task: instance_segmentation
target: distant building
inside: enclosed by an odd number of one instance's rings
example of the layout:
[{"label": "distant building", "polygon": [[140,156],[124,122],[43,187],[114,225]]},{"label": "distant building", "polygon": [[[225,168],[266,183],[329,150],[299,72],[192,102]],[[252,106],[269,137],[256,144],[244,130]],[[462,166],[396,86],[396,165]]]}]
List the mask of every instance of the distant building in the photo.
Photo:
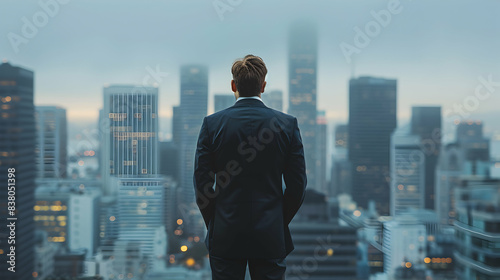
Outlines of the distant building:
[{"label": "distant building", "polygon": [[37,143],[36,147],[37,163],[37,178],[65,178],[67,175],[67,134],[66,111],[64,108],[53,106],[36,106],[35,118],[37,129]]},{"label": "distant building", "polygon": [[441,107],[437,106],[418,106],[412,107],[411,128],[411,134],[420,136],[419,146],[425,157],[425,170],[424,174],[425,178],[424,191],[424,207],[427,209],[434,209],[435,205],[435,190],[436,170],[441,147]]},{"label": "distant building", "polygon": [[339,147],[347,149],[348,145],[348,138],[349,126],[346,124],[340,124],[335,127],[334,136],[334,140],[335,140],[334,144],[335,148]]},{"label": "distant building", "polygon": [[[34,115],[35,111],[33,102],[34,94],[34,72],[5,62],[0,65],[0,180],[2,184],[2,190],[0,194],[0,219],[5,223],[0,229],[0,249],[5,253],[0,256],[2,267],[0,274],[0,279],[10,279],[14,274],[7,269],[7,262],[10,246],[7,242],[11,230],[6,226],[8,217],[16,217],[16,270],[15,274],[16,280],[27,280],[33,278],[32,273],[34,268],[35,226],[33,222],[35,200],[34,196],[36,171],[35,156],[36,132]],[[8,183],[15,175],[15,202],[16,210],[14,216],[9,215],[8,206]]]},{"label": "distant building", "polygon": [[101,145],[103,145],[101,158],[102,162],[102,174],[104,195],[116,194],[117,190],[111,183],[111,176],[135,176],[154,175],[158,174],[158,88],[128,85],[112,85],[104,88],[104,96],[103,117],[109,118],[109,128],[104,130],[102,136]]},{"label": "distant building", "polygon": [[381,215],[388,215],[390,202],[389,196],[390,190],[389,186],[390,178],[389,164],[390,160],[390,137],[397,125],[396,116],[397,80],[368,77],[351,78],[349,85],[349,128],[348,153],[351,164],[352,188],[352,196],[359,206],[366,209],[370,200],[375,201],[377,210]]},{"label": "distant building", "polygon": [[179,181],[179,152],[178,148],[174,142],[175,141],[159,141],[159,150],[160,154],[159,159],[159,174],[172,177],[174,180]]},{"label": "distant building", "polygon": [[[180,80],[181,85],[180,90],[180,106],[179,104],[181,129],[180,134],[180,144],[179,148],[180,156],[179,160],[180,168],[180,176],[179,185],[182,191],[182,195],[179,198],[180,207],[188,208],[195,207],[193,178],[195,150],[203,119],[207,115],[208,105],[208,67],[201,65],[184,65],[181,67]],[[186,223],[184,231],[188,234],[192,234],[201,236],[205,227],[203,223],[199,224],[202,219],[201,214],[197,211],[197,213],[184,218]],[[183,212],[182,214],[192,212]]]},{"label": "distant building", "polygon": [[234,94],[215,94],[214,97],[214,113],[222,110],[232,106],[235,104],[236,100]]},{"label": "distant building", "polygon": [[262,99],[266,106],[279,111],[283,112],[283,92],[280,90],[272,90],[270,91],[266,91],[261,95]]},{"label": "distant building", "polygon": [[[156,246],[161,246],[161,243],[155,243],[156,231],[161,227],[165,231],[164,224],[165,220],[164,216],[165,212],[165,178],[161,177],[149,178],[134,178],[114,177],[115,183],[118,187],[117,214],[115,218],[118,224],[118,240],[138,242],[141,251],[147,259],[148,265],[151,270],[154,266],[155,262],[155,254],[153,254]],[[166,236],[162,243],[166,244]],[[164,251],[166,254],[166,246]]]},{"label": "distant building", "polygon": [[317,28],[312,23],[304,22],[296,22],[290,28],[288,40],[288,60],[289,82],[289,100],[288,113],[297,118],[303,142],[306,167],[306,172],[309,186],[316,189],[318,186],[316,180],[316,144],[317,92],[317,51],[318,47]]},{"label": "distant building", "polygon": [[356,229],[352,227],[339,225],[337,216],[338,210],[338,205],[332,207],[336,209],[333,212],[329,204],[333,201],[327,202],[326,196],[313,190],[308,190],[306,194],[305,200],[300,210],[290,224],[290,230],[294,243],[295,249],[287,258],[287,278],[308,279],[314,280],[315,279],[357,279],[357,240]]},{"label": "distant building", "polygon": [[85,257],[88,258],[94,255],[97,251],[100,239],[99,234],[100,230],[99,223],[99,215],[100,211],[99,206],[99,194],[95,192],[93,193],[89,192],[85,193],[77,193],[69,195],[69,211],[68,220],[70,221],[69,228],[68,243],[70,250],[86,249],[86,253]]},{"label": "distant building", "polygon": [[483,136],[482,126],[482,122],[469,120],[461,122],[457,125],[456,138],[456,142],[448,144],[444,147],[438,162],[436,188],[436,193],[437,199],[435,208],[442,224],[453,224],[456,213],[454,189],[458,187],[463,176],[484,176],[488,177],[490,174],[490,150],[489,148],[490,140]]},{"label": "distant building", "polygon": [[351,166],[348,159],[348,152],[347,148],[348,140],[348,126],[344,124],[335,126],[334,137],[334,151],[332,157],[332,164],[331,177],[329,191],[329,196],[336,196],[343,193],[347,194],[351,194],[351,176],[350,174],[351,170]]},{"label": "distant building", "polygon": [[424,209],[425,203],[425,164],[426,158],[424,153],[420,147],[420,136],[411,134],[405,126],[396,130],[391,137],[390,163],[391,173],[391,190],[390,194],[391,200],[391,204],[390,211],[392,216],[400,215],[412,208],[417,209]]},{"label": "distant building", "polygon": [[327,146],[327,136],[328,126],[325,111],[318,111],[318,114],[316,128],[317,129],[316,136],[317,134],[316,141],[316,164],[315,168],[316,174],[316,185],[315,189],[322,193],[327,195],[328,193],[326,178],[327,154],[328,147]]},{"label": "distant building", "polygon": [[172,137],[173,141],[176,146],[176,147],[180,147],[181,141],[182,124],[181,121],[181,113],[180,106],[175,106],[173,107],[172,126]]},{"label": "distant building", "polygon": [[47,232],[38,230],[35,233],[35,238],[36,243],[35,248],[35,262],[34,275],[36,275],[36,279],[44,280],[53,274],[54,270],[54,257],[60,249],[60,244],[47,241]]},{"label": "distant building", "polygon": [[392,277],[400,266],[408,268],[413,267],[423,267],[424,259],[426,256],[426,227],[414,217],[408,215],[406,216],[397,216],[394,220],[384,223],[383,243],[384,261],[384,273]]},{"label": "distant building", "polygon": [[497,251],[500,246],[500,180],[496,179],[490,179],[486,177],[476,177],[462,180],[459,187],[455,189],[457,219],[454,222],[456,251],[455,249],[456,273],[460,280],[479,279],[491,280],[496,279],[500,279],[500,257]]}]

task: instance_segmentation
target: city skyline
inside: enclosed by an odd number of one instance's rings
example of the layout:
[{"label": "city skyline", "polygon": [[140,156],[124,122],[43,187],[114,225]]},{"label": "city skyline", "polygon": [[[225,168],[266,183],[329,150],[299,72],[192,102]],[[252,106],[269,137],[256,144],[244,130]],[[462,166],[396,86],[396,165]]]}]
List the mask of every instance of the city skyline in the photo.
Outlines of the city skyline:
[{"label": "city skyline", "polygon": [[[301,207],[288,226],[295,248],[287,257],[287,278],[369,280],[438,279],[442,280],[497,279],[500,275],[500,182],[500,71],[500,58],[494,55],[500,46],[496,11],[500,10],[500,2],[485,0],[480,6],[465,0],[445,1],[379,0],[360,2],[320,0],[313,3],[300,0],[278,3],[261,0],[164,1],[154,4],[128,0],[96,1],[42,0],[23,5],[11,0],[1,9],[0,42],[0,125],[0,177],[9,183],[9,191],[0,196],[0,215],[7,225],[1,231],[2,280],[72,278],[151,280],[175,278],[209,280],[214,249],[209,246],[214,227],[226,223],[214,218],[210,223],[195,197],[199,147],[208,147],[203,140],[205,123],[210,137],[211,114],[240,106],[230,86],[232,63],[248,54],[260,56],[267,66],[266,90],[261,97],[265,106],[289,114],[299,128],[299,136],[288,137],[278,148],[264,143],[266,151],[284,150],[300,138],[303,147],[307,185]],[[237,258],[261,228],[269,233],[273,228],[253,226],[256,194],[267,192],[267,181],[255,180],[241,203],[229,189],[219,189],[225,178],[223,154],[233,161],[243,157],[244,151],[231,150],[230,139],[237,145],[245,142],[220,129],[208,141],[222,143],[209,149],[218,164],[212,165],[215,212],[235,202],[251,214],[237,222],[246,226],[225,239]],[[254,163],[261,170],[240,177],[249,181],[275,168],[285,175],[290,158],[274,157]],[[294,184],[277,177],[276,185],[289,193]],[[227,115],[226,128],[248,114]],[[255,121],[250,119],[237,130],[251,133]],[[11,265],[15,250],[16,275],[5,269]],[[17,217],[15,230],[9,226],[9,215]],[[15,172],[15,193],[11,190],[12,178]],[[236,192],[242,185],[233,180]],[[15,248],[8,246],[14,237]]]},{"label": "city skyline", "polygon": [[[193,62],[210,65],[209,100],[215,92],[229,92],[230,66],[235,59],[250,53],[262,56],[269,66],[268,88],[283,90],[285,99],[287,95],[286,31],[293,18],[317,17],[320,41],[318,53],[318,110],[327,110],[327,120],[347,120],[347,81],[354,69],[354,76],[367,75],[398,79],[400,83],[399,118],[410,119],[410,105],[443,105],[443,112],[473,93],[478,83],[478,75],[487,78],[491,74],[495,82],[498,58],[488,55],[497,49],[500,42],[487,34],[495,34],[496,27],[489,24],[499,3],[492,1],[484,2],[481,10],[472,12],[466,2],[455,2],[453,6],[443,3],[434,3],[430,10],[425,2],[401,2],[402,12],[392,16],[392,21],[348,64],[339,46],[343,42],[353,44],[355,33],[353,27],[363,27],[373,19],[371,11],[377,12],[387,7],[387,1],[374,1],[361,6],[351,3],[336,4],[321,0],[317,5],[304,4],[300,11],[290,6],[278,6],[284,10],[277,21],[273,13],[278,7],[274,4],[257,1],[245,2],[226,13],[222,22],[210,3],[199,1],[196,6],[181,2],[160,4],[157,10],[144,4],[120,8],[124,15],[131,15],[136,12],[156,14],[163,12],[163,16],[151,16],[146,23],[117,21],[104,30],[92,27],[103,22],[100,17],[118,16],[112,8],[116,2],[105,3],[97,12],[97,20],[86,26],[79,25],[87,14],[81,12],[94,4],[90,1],[85,3],[73,3],[61,6],[58,14],[26,44],[21,44],[16,54],[8,40],[1,41],[2,57],[17,65],[27,67],[40,73],[36,78],[36,104],[55,104],[67,108],[69,122],[97,118],[100,89],[105,83],[142,83],[144,77],[149,76],[158,69],[167,76],[159,76],[160,102],[165,103],[159,110],[160,117],[170,116],[172,106],[179,103],[178,91],[180,87],[178,69],[180,65]],[[7,23],[0,28],[1,34],[19,33],[23,25],[22,16],[30,19],[34,12],[42,8],[36,5],[25,7],[11,1],[10,7],[0,11],[0,15]],[[243,35],[235,32],[251,14],[245,12],[257,10],[263,14],[262,19],[254,28],[246,28],[248,35],[262,38],[241,46],[229,43],[233,40],[240,40]],[[144,32],[128,47],[118,50],[111,48],[128,38],[129,30],[140,32],[152,26],[154,31]],[[186,10],[206,11],[190,25],[173,11]],[[481,102],[480,107],[472,115],[494,112],[493,102]],[[195,38],[199,38],[207,44],[206,51],[196,52]],[[182,35],[173,27],[180,24],[187,26],[192,36]],[[55,49],[51,47],[51,39],[66,37]],[[76,36],[90,37],[82,45],[76,45]],[[465,24],[460,21],[464,17],[476,19]],[[106,36],[107,32],[115,30],[116,36]],[[419,17],[425,11],[426,21],[421,21]],[[65,48],[72,52],[53,52]],[[460,35],[453,30],[462,26]],[[75,31],[69,34],[65,28],[71,28]],[[42,49],[47,55],[38,56]],[[59,71],[61,64],[66,71]],[[159,27],[166,27],[159,33]],[[418,22],[418,30],[413,26]]]}]

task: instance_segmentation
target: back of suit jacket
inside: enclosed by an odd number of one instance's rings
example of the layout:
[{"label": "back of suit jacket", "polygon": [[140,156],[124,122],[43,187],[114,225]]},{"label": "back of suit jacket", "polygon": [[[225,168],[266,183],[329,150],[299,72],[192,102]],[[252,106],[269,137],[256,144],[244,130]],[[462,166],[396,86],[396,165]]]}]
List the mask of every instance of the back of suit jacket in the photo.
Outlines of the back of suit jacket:
[{"label": "back of suit jacket", "polygon": [[[293,245],[288,227],[290,222],[302,203],[307,182],[302,142],[296,118],[267,107],[258,99],[241,99],[233,106],[204,118],[196,150],[194,180],[196,200],[207,226],[207,236],[205,242],[211,255],[227,258],[283,258],[293,250]],[[283,193],[282,178],[285,182],[286,188]]]}]

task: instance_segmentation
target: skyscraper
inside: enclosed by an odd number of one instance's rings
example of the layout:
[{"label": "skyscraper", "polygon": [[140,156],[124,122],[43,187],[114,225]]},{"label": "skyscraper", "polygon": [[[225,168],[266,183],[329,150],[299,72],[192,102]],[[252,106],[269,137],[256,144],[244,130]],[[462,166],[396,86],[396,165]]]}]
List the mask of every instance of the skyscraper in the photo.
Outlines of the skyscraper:
[{"label": "skyscraper", "polygon": [[[0,193],[0,219],[5,223],[0,229],[0,249],[4,252],[0,256],[0,279],[28,280],[33,278],[32,274],[34,269],[35,226],[33,222],[35,200],[34,196],[36,171],[35,156],[36,126],[35,128],[33,96],[34,75],[32,71],[6,63],[0,64],[0,178],[3,187]],[[11,228],[6,226],[8,222],[15,223],[15,245],[7,243],[11,234]],[[15,273],[8,270],[10,266],[7,262],[13,252],[15,261]],[[15,198],[15,212],[8,211],[9,201],[14,201],[8,197]],[[18,218],[9,222],[7,218]],[[15,251],[11,252],[11,246],[15,246]],[[16,193],[9,193],[8,189]]]},{"label": "skyscraper", "polygon": [[401,215],[411,208],[418,209],[424,209],[425,179],[425,154],[420,148],[420,136],[416,135],[410,134],[406,126],[396,130],[393,134],[391,138],[390,160],[391,180],[390,189],[391,187],[391,206],[390,208],[391,216]]},{"label": "skyscraper", "polygon": [[297,117],[303,143],[304,147],[304,152],[308,182],[308,187],[318,189],[315,172],[316,162],[316,128],[317,106],[317,32],[316,28],[313,24],[305,22],[296,22],[291,27],[289,35],[288,47],[289,87],[289,102],[288,113]]},{"label": "skyscraper", "polygon": [[482,279],[491,280],[500,278],[500,257],[498,253],[498,248],[500,248],[500,224],[499,220],[500,212],[500,180],[482,177],[463,179],[455,193],[457,214],[454,222],[455,234],[455,248],[456,274],[460,280],[477,279]]},{"label": "skyscraper", "polygon": [[482,122],[478,121],[467,120],[457,124],[456,137],[456,142],[447,144],[443,149],[440,155],[436,179],[436,195],[435,208],[442,223],[451,225],[456,215],[455,194],[454,196],[455,189],[460,186],[460,181],[463,176],[488,176],[490,172],[490,159],[489,140],[483,136],[482,126]]},{"label": "skyscraper", "polygon": [[37,144],[36,148],[37,164],[37,178],[64,178],[67,174],[67,134],[66,111],[64,108],[53,106],[36,106],[35,116],[37,131]]},{"label": "skyscraper", "polygon": [[[136,178],[114,177],[113,180],[118,186],[118,203],[116,220],[118,223],[118,240],[127,241],[134,241],[140,244],[141,251],[148,260],[149,268],[152,269],[157,256],[153,255],[154,247],[158,245],[154,243],[155,239],[156,231],[160,229],[164,232],[165,197],[165,187],[166,181],[164,177],[160,176],[154,177],[140,177]],[[166,247],[164,252],[166,253]]]},{"label": "skyscraper", "polygon": [[283,111],[283,92],[280,90],[272,90],[270,91],[265,91],[265,92],[261,94],[262,99],[266,106],[276,110],[284,112]]},{"label": "skyscraper", "polygon": [[317,128],[316,147],[316,164],[315,168],[316,174],[315,173],[316,181],[317,185],[316,190],[328,196],[326,178],[326,171],[327,149],[327,124],[326,115],[325,111],[318,111],[317,123],[316,128]]},{"label": "skyscraper", "polygon": [[335,126],[334,139],[334,152],[332,156],[332,165],[329,196],[336,196],[342,193],[351,194],[351,186],[350,182],[351,178],[350,173],[350,165],[347,157],[348,155],[347,147],[348,141],[348,125],[344,124]]},{"label": "skyscraper", "polygon": [[158,89],[154,87],[150,87],[123,85],[114,85],[104,88],[104,99],[103,116],[109,118],[109,127],[105,128],[102,134],[103,138],[101,142],[102,148],[102,167],[103,189],[105,194],[114,194],[118,190],[111,183],[110,176],[123,176],[154,175],[158,173],[158,140],[157,136],[158,128]]},{"label": "skyscraper", "polygon": [[489,161],[490,159],[489,139],[483,137],[483,123],[480,121],[467,120],[461,122],[457,125],[456,136],[457,142],[460,148],[464,154],[464,160],[469,162],[471,164],[477,164],[478,162],[482,162]]},{"label": "skyscraper", "polygon": [[214,112],[217,112],[232,106],[234,105],[236,100],[234,94],[215,94],[214,97]]},{"label": "skyscraper", "polygon": [[[207,115],[208,99],[208,68],[201,65],[185,65],[181,67],[181,75],[180,118],[181,128],[182,126],[180,141],[180,187],[182,188],[181,207],[185,207],[189,208],[194,201],[194,192],[193,179],[195,150],[203,118]],[[202,217],[197,212],[194,217],[183,217],[186,222],[186,232],[190,233],[198,230],[194,229],[197,219]],[[201,234],[199,231],[195,234]]]},{"label": "skyscraper", "polygon": [[177,148],[180,148],[182,127],[181,118],[180,106],[174,106],[173,108],[172,123],[172,137],[173,141]]},{"label": "skyscraper", "polygon": [[437,106],[431,107],[425,106],[427,107],[412,107],[411,129],[411,133],[420,136],[420,148],[425,156],[425,209],[434,209],[435,203],[436,169],[441,147],[441,107]]},{"label": "skyscraper", "polygon": [[396,127],[396,115],[397,81],[393,79],[366,77],[351,78],[349,86],[349,136],[348,153],[351,164],[352,188],[352,197],[359,206],[366,209],[370,200],[375,201],[376,207],[380,214],[389,214],[389,196],[390,192],[389,185],[390,178],[389,161],[390,140],[391,134]]},{"label": "skyscraper", "polygon": [[[416,218],[409,215],[397,216],[394,220],[384,223],[383,245],[384,259],[384,273],[391,277],[395,272],[395,270],[403,265],[408,268],[413,267],[422,267],[424,264],[424,259],[426,255],[426,227]],[[398,278],[388,278],[391,279],[400,279]]]}]

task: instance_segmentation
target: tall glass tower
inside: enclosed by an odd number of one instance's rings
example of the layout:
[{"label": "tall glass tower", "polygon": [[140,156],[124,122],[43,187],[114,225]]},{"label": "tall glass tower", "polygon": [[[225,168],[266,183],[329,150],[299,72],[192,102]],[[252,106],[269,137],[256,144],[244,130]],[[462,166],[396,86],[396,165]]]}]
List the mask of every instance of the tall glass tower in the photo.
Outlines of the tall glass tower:
[{"label": "tall glass tower", "polygon": [[416,106],[412,108],[411,133],[420,136],[419,146],[425,157],[425,208],[433,210],[435,207],[435,200],[436,172],[438,160],[441,149],[441,106]]},{"label": "tall glass tower", "polygon": [[367,210],[369,200],[373,200],[379,213],[383,215],[389,214],[390,194],[389,182],[390,182],[389,158],[391,134],[397,125],[396,114],[397,80],[391,79],[386,79],[370,77],[359,77],[350,80],[349,89],[349,133],[348,153],[351,164],[352,186],[352,196],[354,200],[361,207]]},{"label": "tall glass tower", "polygon": [[320,191],[320,187],[316,179],[316,174],[315,170],[316,164],[316,129],[317,107],[317,94],[316,90],[317,74],[317,33],[316,28],[313,24],[305,22],[296,22],[291,27],[289,35],[288,47],[289,77],[289,102],[288,113],[297,117],[303,142],[308,183],[308,187],[313,188]]},{"label": "tall glass tower", "polygon": [[[190,209],[193,202],[194,204],[194,187],[193,183],[194,161],[196,146],[203,118],[207,115],[208,101],[208,67],[201,65],[185,65],[181,67],[181,86],[180,107],[179,105],[181,129],[180,136],[180,183],[182,190],[182,194],[180,200],[181,208]],[[185,214],[190,212],[183,211],[183,217],[186,223],[186,231],[189,233],[201,234],[197,228],[199,228],[198,218],[198,212],[192,217],[184,217]],[[205,227],[202,225],[201,230]]]},{"label": "tall glass tower", "polygon": [[63,108],[55,106],[36,106],[36,111],[35,115],[37,131],[37,145],[36,149],[37,161],[37,178],[63,178],[67,176],[67,133],[66,110]]},{"label": "tall glass tower", "polygon": [[101,158],[102,164],[103,189],[106,194],[116,194],[117,188],[110,180],[110,176],[133,177],[158,174],[158,89],[154,87],[150,87],[123,85],[114,85],[104,88],[103,117],[108,119],[108,125],[103,129],[101,145],[103,145]]},{"label": "tall glass tower", "polygon": [[[32,71],[6,63],[0,64],[0,179],[2,183],[2,190],[0,194],[0,219],[4,224],[0,229],[0,248],[3,252],[0,256],[0,279],[11,280],[9,279],[24,280],[33,279],[34,266],[35,226],[33,222],[35,200],[34,196],[36,171],[35,158],[35,152],[36,130],[35,126],[33,97],[34,93],[34,75]],[[14,201],[9,199],[8,188],[8,178],[15,180],[15,202],[15,211],[9,214],[8,201]],[[11,246],[15,246],[15,272],[8,271],[11,250]],[[8,242],[12,230],[5,225],[15,222],[15,244]],[[17,220],[7,220],[9,217]]]}]

